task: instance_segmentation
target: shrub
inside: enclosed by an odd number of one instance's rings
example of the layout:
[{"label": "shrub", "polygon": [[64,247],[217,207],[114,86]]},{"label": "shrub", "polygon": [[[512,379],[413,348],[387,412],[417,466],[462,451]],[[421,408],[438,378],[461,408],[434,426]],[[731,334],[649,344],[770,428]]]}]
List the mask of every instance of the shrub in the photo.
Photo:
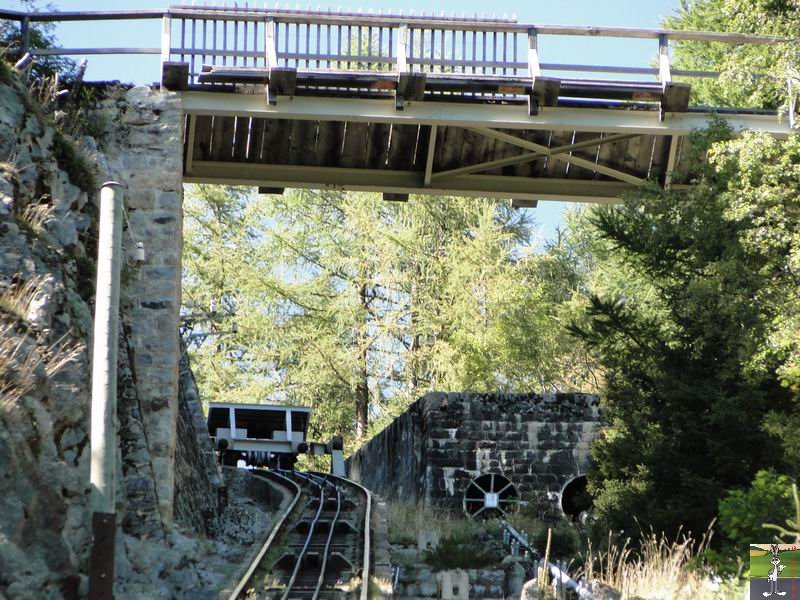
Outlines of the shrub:
[{"label": "shrub", "polygon": [[424,560],[435,569],[439,570],[456,569],[481,569],[498,563],[498,557],[483,544],[476,544],[474,533],[469,527],[464,529],[456,529],[442,538],[435,547],[424,552]]},{"label": "shrub", "polygon": [[759,470],[750,487],[744,490],[738,489],[729,491],[719,503],[719,519],[720,527],[730,540],[740,547],[745,549],[750,543],[766,541],[772,538],[772,534],[762,526],[765,522],[782,523],[793,516],[791,493],[791,479],[772,470]]}]

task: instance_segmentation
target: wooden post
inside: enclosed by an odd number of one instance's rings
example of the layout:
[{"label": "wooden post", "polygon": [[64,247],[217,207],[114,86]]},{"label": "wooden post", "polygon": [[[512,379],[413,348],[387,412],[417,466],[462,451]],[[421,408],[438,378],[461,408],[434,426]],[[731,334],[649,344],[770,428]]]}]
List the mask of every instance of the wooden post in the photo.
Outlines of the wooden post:
[{"label": "wooden post", "polygon": [[99,219],[99,234],[93,356],[91,418],[90,502],[92,513],[93,540],[90,561],[89,589],[91,600],[104,600],[113,598],[114,562],[116,462],[116,409],[117,363],[123,197],[122,187],[115,182],[107,182],[102,186]]},{"label": "wooden post", "polygon": [[528,64],[529,76],[533,79],[540,77],[541,73],[538,49],[538,38],[536,28],[530,28],[528,31]]},{"label": "wooden post", "polygon": [[171,17],[165,15],[162,19],[161,50],[161,62],[165,63],[170,61],[171,49]]},{"label": "wooden post", "polygon": [[397,68],[398,74],[406,73],[409,70],[407,61],[408,51],[408,26],[405,24],[399,26],[398,36],[397,55]]},{"label": "wooden post", "polygon": [[672,82],[671,78],[671,74],[669,53],[668,38],[667,34],[659,34],[659,80],[663,88],[664,88]]},{"label": "wooden post", "polygon": [[265,59],[266,67],[268,70],[274,67],[278,67],[277,54],[275,40],[275,29],[276,25],[274,19],[268,19],[265,24]]}]

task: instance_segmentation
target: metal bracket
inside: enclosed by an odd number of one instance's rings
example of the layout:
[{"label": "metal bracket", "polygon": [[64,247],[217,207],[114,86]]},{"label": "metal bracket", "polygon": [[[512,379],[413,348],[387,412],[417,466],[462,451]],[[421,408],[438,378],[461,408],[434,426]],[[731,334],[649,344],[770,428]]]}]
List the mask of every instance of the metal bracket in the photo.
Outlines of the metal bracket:
[{"label": "metal bracket", "polygon": [[529,95],[528,111],[531,116],[538,115],[541,107],[552,106],[557,106],[561,83],[559,79],[553,78],[538,77],[533,80],[531,91]]},{"label": "metal bracket", "polygon": [[279,67],[271,67],[269,71],[268,83],[266,88],[267,100],[268,104],[272,105],[276,105],[278,95],[283,95],[294,96],[296,89],[297,73],[295,68]]},{"label": "metal bracket", "polygon": [[89,580],[89,600],[113,600],[115,543],[116,525],[115,513],[109,513],[93,512],[92,517],[92,531],[93,541],[90,559]]},{"label": "metal bracket", "polygon": [[398,74],[397,88],[395,98],[395,108],[403,111],[406,100],[411,101],[421,101],[424,97],[426,82],[426,73],[417,73],[407,72]]}]

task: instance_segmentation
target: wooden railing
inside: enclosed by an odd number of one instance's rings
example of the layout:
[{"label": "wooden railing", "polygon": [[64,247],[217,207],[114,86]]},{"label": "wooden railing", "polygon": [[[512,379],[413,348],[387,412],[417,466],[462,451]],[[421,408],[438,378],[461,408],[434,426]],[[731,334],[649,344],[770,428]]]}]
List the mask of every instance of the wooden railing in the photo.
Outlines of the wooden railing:
[{"label": "wooden railing", "polygon": [[[357,70],[440,73],[536,78],[546,72],[597,73],[625,78],[635,75],[651,76],[660,83],[667,83],[672,76],[695,77],[717,77],[715,72],[671,69],[668,49],[671,41],[698,41],[737,44],[776,44],[787,40],[776,36],[727,33],[605,27],[546,26],[518,23],[512,19],[496,19],[339,12],[223,7],[174,6],[163,10],[25,13],[16,11],[0,11],[0,18],[20,22],[22,44],[15,51],[34,55],[160,54],[163,62],[176,61],[189,63],[190,83],[196,83],[204,65],[262,68],[282,67],[286,68],[342,71]],[[29,34],[31,23],[39,22],[123,20],[162,20],[161,47],[74,48],[31,48]],[[658,66],[638,67],[540,62],[540,38],[544,36],[574,36],[611,38],[652,39],[657,45]]]}]

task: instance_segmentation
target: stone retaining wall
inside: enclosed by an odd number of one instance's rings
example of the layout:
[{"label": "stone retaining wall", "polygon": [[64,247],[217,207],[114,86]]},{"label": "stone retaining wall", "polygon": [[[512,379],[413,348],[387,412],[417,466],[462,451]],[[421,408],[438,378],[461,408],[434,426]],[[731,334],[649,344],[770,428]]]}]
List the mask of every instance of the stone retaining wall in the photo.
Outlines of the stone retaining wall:
[{"label": "stone retaining wall", "polygon": [[558,497],[565,484],[586,471],[590,444],[599,434],[600,420],[597,397],[583,394],[507,394],[431,393],[420,399],[405,413],[347,460],[348,476],[388,499],[441,505],[460,510],[464,491],[472,480],[483,473],[499,473],[509,478],[524,497],[543,503],[549,516],[557,516]]},{"label": "stone retaining wall", "polygon": [[140,241],[145,244],[146,260],[142,265],[129,266],[123,279],[121,301],[124,323],[130,339],[132,370],[155,481],[160,513],[165,526],[171,524],[173,516],[174,472],[178,399],[179,321],[182,238],[182,197],[183,115],[179,96],[173,93],[156,91],[146,86],[127,88],[107,88],[106,98],[98,102],[88,117],[95,120],[96,137],[81,140],[94,160],[102,179],[118,181],[124,189],[126,214],[123,239],[127,262],[131,265],[136,243]]}]

